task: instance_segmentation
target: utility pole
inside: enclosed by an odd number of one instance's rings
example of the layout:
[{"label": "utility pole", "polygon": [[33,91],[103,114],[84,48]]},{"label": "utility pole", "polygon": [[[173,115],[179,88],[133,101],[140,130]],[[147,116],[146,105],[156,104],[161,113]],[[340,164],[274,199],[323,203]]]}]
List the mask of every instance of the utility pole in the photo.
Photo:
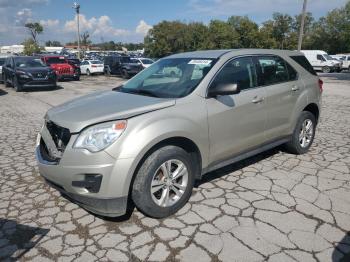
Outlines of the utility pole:
[{"label": "utility pole", "polygon": [[299,33],[298,46],[298,51],[300,51],[302,47],[302,44],[304,32],[304,27],[306,14],[307,0],[304,0],[301,19],[300,29]]},{"label": "utility pole", "polygon": [[80,35],[79,20],[80,6],[81,5],[76,2],[74,2],[73,7],[75,9],[77,17],[77,32],[78,48],[78,57],[80,60],[80,55],[81,51],[80,46]]}]

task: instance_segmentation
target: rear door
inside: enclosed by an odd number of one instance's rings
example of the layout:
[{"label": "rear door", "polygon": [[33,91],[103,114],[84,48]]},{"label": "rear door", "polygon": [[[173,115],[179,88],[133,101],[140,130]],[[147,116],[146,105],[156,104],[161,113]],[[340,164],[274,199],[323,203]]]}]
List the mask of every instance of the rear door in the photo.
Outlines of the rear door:
[{"label": "rear door", "polygon": [[266,122],[266,113],[264,97],[266,96],[265,87],[259,87],[257,83],[257,76],[253,59],[252,57],[243,57],[233,59],[227,63],[218,73],[215,77],[211,85],[232,83],[238,85],[241,90],[239,94],[222,96],[207,99],[208,120],[209,126],[210,152],[210,162],[215,164],[216,161],[221,161],[253,148],[265,142],[265,136],[264,134]]},{"label": "rear door", "polygon": [[267,141],[271,141],[290,135],[292,113],[296,105],[296,102],[304,86],[302,80],[298,78],[297,71],[283,59],[281,57],[272,55],[266,56],[259,56],[255,58],[257,63],[258,81],[259,85],[265,86],[266,92],[266,101],[265,99],[267,116],[266,137]]}]

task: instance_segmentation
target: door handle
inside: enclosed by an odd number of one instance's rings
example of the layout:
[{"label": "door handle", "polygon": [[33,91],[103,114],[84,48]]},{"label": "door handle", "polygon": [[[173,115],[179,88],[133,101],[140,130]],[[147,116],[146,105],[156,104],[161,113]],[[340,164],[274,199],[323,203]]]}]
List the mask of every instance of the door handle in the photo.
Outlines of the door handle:
[{"label": "door handle", "polygon": [[259,98],[260,97],[255,97],[252,101],[252,103],[256,103],[254,104],[259,103],[260,103],[264,101],[264,98],[263,97]]},{"label": "door handle", "polygon": [[299,89],[299,87],[297,86],[293,86],[292,89],[292,91],[298,91]]}]

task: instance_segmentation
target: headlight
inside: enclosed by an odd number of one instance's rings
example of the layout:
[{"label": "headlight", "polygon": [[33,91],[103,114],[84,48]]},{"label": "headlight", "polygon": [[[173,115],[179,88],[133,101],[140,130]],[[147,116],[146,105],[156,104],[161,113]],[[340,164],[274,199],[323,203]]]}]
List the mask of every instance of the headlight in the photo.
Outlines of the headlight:
[{"label": "headlight", "polygon": [[127,120],[122,120],[118,121],[108,122],[88,127],[87,129],[83,130],[81,134],[80,134],[75,142],[73,147],[76,148],[86,149],[92,152],[96,152],[100,151],[104,149],[116,141],[121,135],[126,128],[127,124]]},{"label": "headlight", "polygon": [[20,76],[18,77],[25,78],[30,78],[29,73],[25,73],[27,72],[17,70],[16,73]]}]

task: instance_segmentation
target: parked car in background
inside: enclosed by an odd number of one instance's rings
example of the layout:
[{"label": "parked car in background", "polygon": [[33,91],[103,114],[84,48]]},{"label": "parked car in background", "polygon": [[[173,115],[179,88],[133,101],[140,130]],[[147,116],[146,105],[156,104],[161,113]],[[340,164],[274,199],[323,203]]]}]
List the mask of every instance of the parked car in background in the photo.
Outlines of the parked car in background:
[{"label": "parked car in background", "polygon": [[7,56],[1,55],[0,56],[0,83],[3,82],[2,69],[5,62]]},{"label": "parked car in background", "polygon": [[68,63],[73,66],[76,71],[79,72],[79,76],[80,74],[80,65],[81,61],[77,58],[67,58]]},{"label": "parked car in background", "polygon": [[341,66],[342,66],[340,61],[335,60],[324,51],[320,50],[301,50],[301,51],[305,56],[316,71],[321,71],[325,73],[335,72],[339,72],[342,70]]},{"label": "parked car in background", "polygon": [[146,68],[153,64],[155,62],[151,59],[147,58],[131,58],[131,61],[133,61],[142,65],[143,68]]},{"label": "parked car in background", "polygon": [[349,70],[350,72],[350,54],[338,54],[336,55],[332,55],[332,57],[333,57],[340,60],[341,62],[342,60],[342,69],[345,70]]},{"label": "parked car in background", "polygon": [[80,78],[80,73],[78,69],[74,66],[69,63],[67,59],[63,56],[55,56],[49,55],[51,56],[45,56],[45,55],[41,57],[42,60],[46,65],[51,67],[55,72],[58,80],[71,79],[75,80],[79,80]]},{"label": "parked car in background", "polygon": [[80,67],[81,74],[85,74],[89,76],[95,74],[103,74],[104,72],[104,65],[102,61],[96,60],[86,60],[81,62]]},{"label": "parked car in background", "polygon": [[43,63],[40,57],[22,56],[16,56],[7,58],[3,67],[2,74],[4,82],[7,87],[13,86],[16,92],[22,91],[23,89],[31,87],[31,88],[40,87],[56,87],[56,75],[54,71],[49,67]]},{"label": "parked car in background", "polygon": [[105,74],[109,75],[111,74],[120,75],[124,78],[127,79],[143,70],[143,66],[131,60],[131,58],[127,56],[118,56],[114,55],[116,56],[105,56],[104,59],[104,70]]},{"label": "parked car in background", "polygon": [[[106,216],[117,216],[125,214],[128,202],[133,201],[137,208],[146,215],[157,218],[167,217],[183,207],[190,197],[195,180],[200,179],[207,173],[277,146],[284,144],[292,154],[305,154],[312,145],[321,109],[322,82],[301,52],[279,50],[239,49],[190,52],[174,55],[162,59],[115,89],[88,95],[49,110],[45,117],[45,122],[37,140],[36,155],[40,173],[49,184],[90,211]],[[163,73],[169,66],[182,72],[173,78]]]}]

